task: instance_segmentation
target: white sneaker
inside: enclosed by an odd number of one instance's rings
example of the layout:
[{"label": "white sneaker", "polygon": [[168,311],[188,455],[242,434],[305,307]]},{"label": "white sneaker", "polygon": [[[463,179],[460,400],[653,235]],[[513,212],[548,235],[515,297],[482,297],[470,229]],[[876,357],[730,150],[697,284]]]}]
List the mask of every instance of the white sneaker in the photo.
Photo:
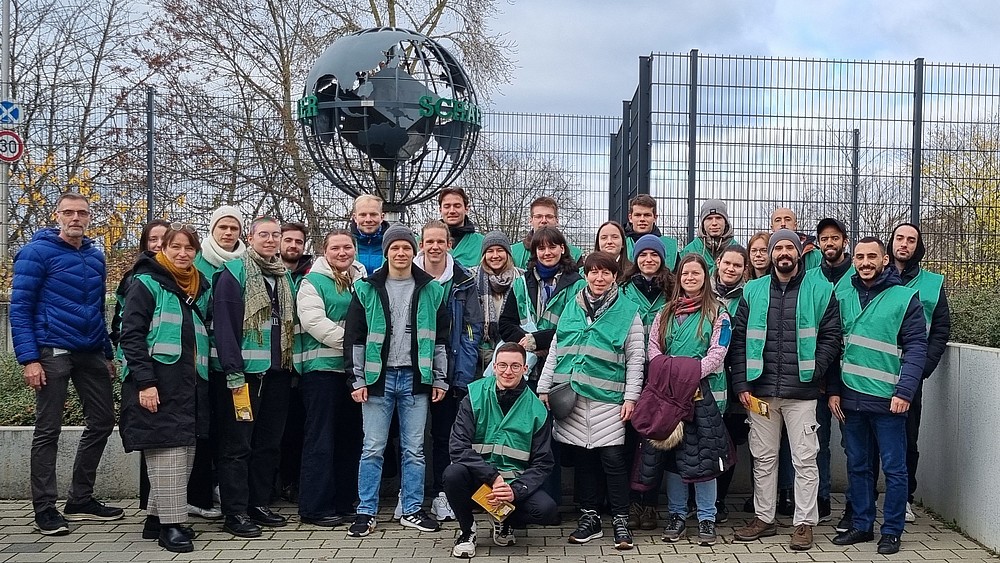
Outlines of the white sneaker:
[{"label": "white sneaker", "polygon": [[393,519],[397,521],[401,519],[403,515],[402,510],[402,503],[401,494],[402,496],[401,489],[398,496],[398,500],[393,513]]},{"label": "white sneaker", "polygon": [[914,523],[916,519],[915,514],[912,509],[911,503],[907,502],[906,504],[905,517],[905,523]]},{"label": "white sneaker", "polygon": [[513,528],[509,524],[500,522],[492,519],[493,537],[493,541],[496,546],[506,546],[515,545],[516,541]]},{"label": "white sneaker", "polygon": [[476,525],[473,523],[472,531],[461,533],[456,540],[452,552],[453,556],[457,558],[471,558],[475,556],[476,552]]},{"label": "white sneaker", "polygon": [[440,492],[437,497],[432,500],[431,513],[438,521],[444,521],[455,520],[456,517],[444,492]]},{"label": "white sneaker", "polygon": [[213,489],[213,499],[214,505],[219,506],[221,505],[221,497],[220,488],[217,484]]},{"label": "white sneaker", "polygon": [[222,518],[223,514],[219,508],[204,509],[193,505],[188,505],[187,510],[189,515],[198,516],[205,519],[213,519],[211,520]]}]

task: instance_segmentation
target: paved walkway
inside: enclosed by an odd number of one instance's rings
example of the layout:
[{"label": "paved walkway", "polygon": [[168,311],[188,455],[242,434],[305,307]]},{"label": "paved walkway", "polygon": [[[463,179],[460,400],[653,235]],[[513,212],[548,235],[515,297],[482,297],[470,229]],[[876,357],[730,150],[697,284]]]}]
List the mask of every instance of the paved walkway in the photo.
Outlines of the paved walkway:
[{"label": "paved walkway", "polygon": [[[424,534],[387,521],[391,515],[383,511],[377,531],[363,539],[347,538],[345,526],[330,530],[299,524],[296,519],[284,528],[265,532],[261,538],[250,540],[236,539],[220,530],[219,523],[192,518],[194,528],[199,532],[193,554],[174,554],[158,548],[155,541],[141,539],[142,515],[133,499],[117,504],[126,507],[126,517],[118,522],[71,524],[71,535],[47,538],[33,531],[31,504],[26,501],[0,501],[0,563],[33,562],[178,561],[207,561],[232,562],[303,561],[441,563],[454,560],[450,554],[457,528],[454,522],[446,523],[440,533]],[[732,543],[733,525],[741,525],[745,516],[734,503],[730,522],[719,526],[720,542],[711,548],[685,542],[671,544],[660,542],[660,531],[637,531],[634,550],[620,553],[609,546],[607,525],[606,538],[583,546],[568,545],[565,539],[576,523],[568,521],[561,527],[520,529],[516,547],[494,548],[488,536],[480,540],[476,561],[509,563],[628,562],[704,563],[759,563],[861,561],[905,561],[925,563],[995,563],[999,560],[974,543],[918,510],[918,522],[908,525],[899,554],[887,557],[877,554],[875,542],[845,547],[835,546],[829,542],[835,531],[828,522],[816,528],[816,545],[809,552],[791,552],[787,546],[790,527],[781,528],[777,537],[749,543]],[[285,515],[295,514],[294,507],[287,505],[277,507]],[[488,525],[481,515],[480,530]],[[575,518],[571,513],[564,513],[564,519]],[[842,508],[835,505],[834,514]]]}]

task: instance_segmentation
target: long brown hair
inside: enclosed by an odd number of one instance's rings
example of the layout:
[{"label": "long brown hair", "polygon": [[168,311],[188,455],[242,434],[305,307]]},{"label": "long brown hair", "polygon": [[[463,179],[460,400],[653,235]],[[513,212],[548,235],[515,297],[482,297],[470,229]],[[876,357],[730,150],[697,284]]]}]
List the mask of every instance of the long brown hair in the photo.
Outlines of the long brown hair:
[{"label": "long brown hair", "polygon": [[622,247],[615,259],[619,267],[616,276],[616,281],[620,284],[624,282],[626,274],[631,270],[632,264],[628,257],[626,234],[621,224],[616,221],[610,220],[600,225],[595,236],[594,251],[603,251],[600,247],[600,232],[605,226],[612,225],[617,229],[621,238]]},{"label": "long brown hair", "polygon": [[699,335],[703,328],[703,324],[707,319],[713,326],[718,315],[721,303],[715,295],[711,287],[711,277],[707,263],[701,255],[692,253],[683,256],[677,266],[676,272],[677,280],[674,285],[670,300],[661,312],[659,319],[659,343],[661,350],[666,351],[666,343],[680,298],[685,296],[680,281],[684,266],[689,263],[696,263],[702,270],[704,274],[704,282],[701,291],[701,315],[699,319],[698,331]]},{"label": "long brown hair", "polygon": [[[350,276],[338,271],[330,264],[333,278],[338,291],[342,292],[351,287],[352,283]],[[338,228],[327,233],[324,239],[322,249],[324,255],[331,238],[335,236],[347,236],[355,247],[357,247],[354,235],[350,230]]]}]

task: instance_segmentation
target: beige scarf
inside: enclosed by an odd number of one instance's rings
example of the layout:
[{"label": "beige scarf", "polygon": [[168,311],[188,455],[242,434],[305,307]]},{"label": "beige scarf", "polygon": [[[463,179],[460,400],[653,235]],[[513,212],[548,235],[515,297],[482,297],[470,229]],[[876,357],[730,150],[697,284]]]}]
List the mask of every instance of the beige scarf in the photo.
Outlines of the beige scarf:
[{"label": "beige scarf", "polygon": [[259,255],[253,248],[247,247],[246,251],[241,257],[247,275],[243,294],[245,305],[243,324],[244,328],[244,337],[251,336],[255,337],[258,344],[263,345],[263,329],[266,323],[271,323],[272,314],[270,298],[265,284],[264,275],[273,276],[279,304],[281,328],[280,332],[281,368],[292,369],[292,351],[294,335],[293,320],[293,310],[294,304],[286,268],[281,260],[276,256],[268,260]]}]

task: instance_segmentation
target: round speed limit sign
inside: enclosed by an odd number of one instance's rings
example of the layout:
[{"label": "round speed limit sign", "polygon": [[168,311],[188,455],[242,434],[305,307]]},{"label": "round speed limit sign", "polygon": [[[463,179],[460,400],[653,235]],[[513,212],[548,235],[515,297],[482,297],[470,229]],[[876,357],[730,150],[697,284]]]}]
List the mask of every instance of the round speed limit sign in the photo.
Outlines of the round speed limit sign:
[{"label": "round speed limit sign", "polygon": [[0,130],[0,161],[8,163],[15,163],[21,158],[24,152],[24,143],[21,137],[15,131],[9,130]]}]

